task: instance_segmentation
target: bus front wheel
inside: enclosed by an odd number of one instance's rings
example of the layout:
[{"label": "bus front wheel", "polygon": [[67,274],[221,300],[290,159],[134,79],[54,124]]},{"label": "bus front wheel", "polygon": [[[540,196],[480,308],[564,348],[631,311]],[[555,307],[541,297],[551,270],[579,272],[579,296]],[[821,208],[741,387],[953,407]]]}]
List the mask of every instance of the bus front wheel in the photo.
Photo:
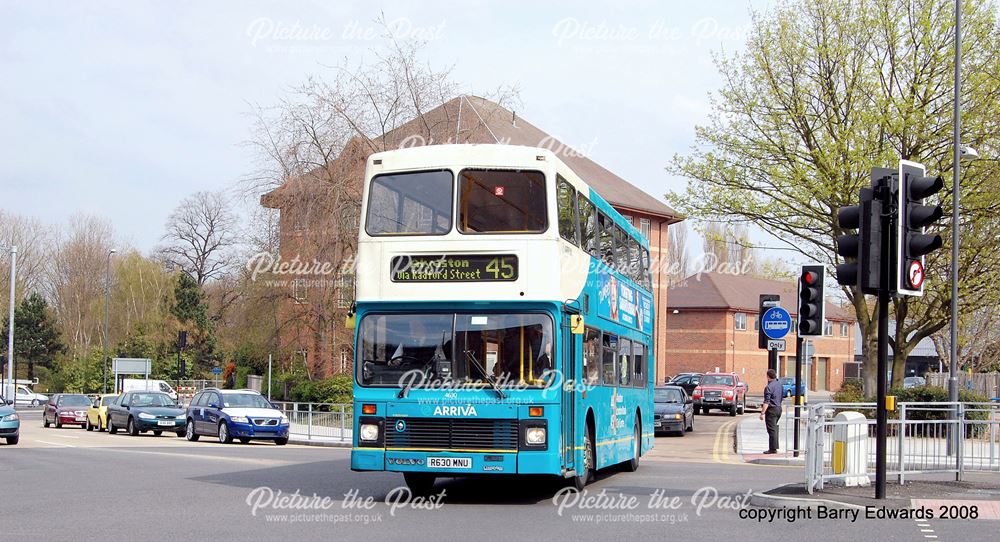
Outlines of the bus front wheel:
[{"label": "bus front wheel", "polygon": [[413,472],[406,472],[404,475],[404,480],[407,486],[410,490],[413,496],[426,496],[431,494],[436,478],[433,474]]},{"label": "bus front wheel", "polygon": [[578,475],[571,478],[571,484],[577,491],[581,491],[591,482],[594,477],[596,461],[596,457],[594,444],[593,429],[589,427],[585,430],[584,441],[584,463]]}]

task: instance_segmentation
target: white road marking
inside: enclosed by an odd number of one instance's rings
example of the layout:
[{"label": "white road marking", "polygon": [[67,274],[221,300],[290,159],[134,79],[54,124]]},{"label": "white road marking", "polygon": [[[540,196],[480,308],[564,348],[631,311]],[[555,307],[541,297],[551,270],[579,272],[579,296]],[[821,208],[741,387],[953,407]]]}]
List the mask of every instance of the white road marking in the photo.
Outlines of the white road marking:
[{"label": "white road marking", "polygon": [[65,435],[57,434],[53,436],[55,436],[61,438],[79,439],[80,438],[79,436]]},{"label": "white road marking", "polygon": [[39,440],[35,441],[40,443],[47,444],[48,444],[52,446],[70,448],[75,448],[76,446],[68,444],[62,443],[58,443],[41,440]]},{"label": "white road marking", "polygon": [[211,460],[255,464],[280,465],[287,465],[293,463],[288,461],[252,458],[240,458],[228,456],[223,456],[205,455],[185,453],[161,452],[132,449],[112,448],[102,448],[101,452],[110,452],[154,455]]}]

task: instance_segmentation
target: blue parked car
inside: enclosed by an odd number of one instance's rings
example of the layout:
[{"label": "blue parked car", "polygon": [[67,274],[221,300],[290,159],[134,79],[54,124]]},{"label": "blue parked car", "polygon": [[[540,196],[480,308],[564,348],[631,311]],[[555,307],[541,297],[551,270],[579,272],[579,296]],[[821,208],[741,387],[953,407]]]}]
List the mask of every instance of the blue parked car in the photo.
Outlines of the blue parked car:
[{"label": "blue parked car", "polygon": [[794,377],[783,377],[779,379],[782,386],[783,392],[783,397],[791,397],[792,395],[805,395],[805,386],[804,382],[800,383],[799,392],[798,394],[794,394],[795,385],[795,381]]},{"label": "blue parked car", "polygon": [[252,390],[222,390],[215,388],[206,388],[194,396],[187,410],[186,438],[191,441],[197,441],[201,435],[216,436],[220,443],[231,443],[234,438],[245,444],[253,440],[272,440],[278,445],[284,445],[288,443],[289,429],[288,419],[267,400],[257,392]]},{"label": "blue parked car", "polygon": [[14,400],[7,400],[0,396],[0,438],[5,438],[8,445],[16,445],[19,441],[19,430],[20,424],[19,415],[12,406]]}]

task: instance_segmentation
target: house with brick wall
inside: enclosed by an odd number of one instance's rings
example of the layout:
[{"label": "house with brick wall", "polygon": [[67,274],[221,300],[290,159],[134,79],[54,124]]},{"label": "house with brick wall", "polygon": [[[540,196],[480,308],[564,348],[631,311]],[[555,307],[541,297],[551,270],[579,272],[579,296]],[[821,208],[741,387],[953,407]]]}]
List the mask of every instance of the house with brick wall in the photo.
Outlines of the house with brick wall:
[{"label": "house with brick wall", "polygon": [[[764,294],[780,295],[780,304],[796,318],[797,286],[794,280],[771,280],[742,275],[712,272],[696,274],[670,287],[667,294],[668,304],[665,318],[667,347],[664,363],[668,377],[681,372],[705,372],[715,370],[738,373],[749,385],[752,394],[763,393],[768,365],[767,351],[758,348],[759,295]],[[811,390],[838,390],[843,383],[846,365],[850,366],[854,363],[856,320],[852,310],[826,301],[824,336],[810,338],[815,348],[813,363],[802,370]],[[779,353],[779,376],[794,376],[796,339],[793,331],[786,337],[787,351]]]}]

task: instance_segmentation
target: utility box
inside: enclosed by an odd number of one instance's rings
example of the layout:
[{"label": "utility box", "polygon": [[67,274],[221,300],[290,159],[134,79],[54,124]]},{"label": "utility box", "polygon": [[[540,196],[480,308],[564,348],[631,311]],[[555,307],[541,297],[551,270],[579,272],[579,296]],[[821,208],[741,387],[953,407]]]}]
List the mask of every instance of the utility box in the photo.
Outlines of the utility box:
[{"label": "utility box", "polygon": [[832,484],[850,487],[871,485],[867,469],[868,447],[868,427],[867,418],[859,412],[841,412],[834,417],[832,458],[831,462],[833,473],[839,477],[832,480]]}]

